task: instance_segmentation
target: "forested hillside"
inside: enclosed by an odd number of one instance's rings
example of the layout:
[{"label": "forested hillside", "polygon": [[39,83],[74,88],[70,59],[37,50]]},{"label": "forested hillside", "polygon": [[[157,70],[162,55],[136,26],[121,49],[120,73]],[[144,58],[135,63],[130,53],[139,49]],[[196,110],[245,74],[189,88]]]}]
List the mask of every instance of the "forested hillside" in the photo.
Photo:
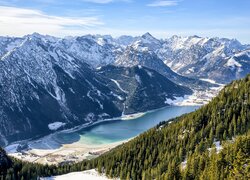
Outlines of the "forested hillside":
[{"label": "forested hillside", "polygon": [[[7,179],[13,178],[20,179],[30,179],[31,177],[52,175],[66,173],[72,171],[79,171],[93,168],[97,168],[99,172],[104,172],[110,177],[120,177],[120,179],[250,179],[250,132],[250,76],[245,77],[247,78],[233,82],[222,90],[219,95],[215,98],[207,105],[192,113],[179,117],[168,122],[164,122],[144,133],[132,140],[93,160],[71,165],[62,165],[58,167],[52,167],[22,163],[18,161],[14,161],[13,168],[8,170]],[[216,149],[214,143],[220,141],[223,145],[222,150]]]},{"label": "forested hillside", "polygon": [[[189,166],[193,166],[195,162],[188,164],[188,167],[181,171],[180,165],[187,158],[189,162],[189,158],[195,153],[197,158],[197,154],[204,156],[209,153],[208,149],[213,145],[214,141],[226,141],[230,140],[237,135],[249,133],[250,119],[250,76],[242,80],[235,81],[222,90],[218,97],[214,98],[211,103],[190,114],[177,118],[171,123],[164,123],[152,129],[126,144],[115,149],[109,153],[102,156],[96,160],[99,171],[104,167],[106,174],[110,176],[120,177],[122,179],[130,177],[133,179],[143,179],[148,178],[153,179],[155,178],[162,179],[163,177],[168,179],[191,178],[199,177],[206,168],[205,164],[199,168],[200,175],[196,167],[194,171],[190,170]],[[228,173],[222,174],[226,177],[229,176],[229,169]],[[229,164],[227,168],[236,168]],[[249,143],[244,146],[249,149]],[[249,154],[245,155],[250,158]],[[249,163],[245,167],[249,167]],[[229,156],[234,155],[230,153]]]}]

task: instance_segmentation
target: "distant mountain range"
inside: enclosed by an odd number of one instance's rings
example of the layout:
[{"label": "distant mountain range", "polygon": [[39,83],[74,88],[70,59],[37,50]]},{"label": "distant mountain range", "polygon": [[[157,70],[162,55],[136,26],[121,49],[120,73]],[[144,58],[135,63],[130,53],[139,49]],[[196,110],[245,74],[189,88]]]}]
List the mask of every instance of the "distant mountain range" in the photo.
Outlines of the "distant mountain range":
[{"label": "distant mountain range", "polygon": [[[58,38],[35,33],[21,38],[9,37],[0,37],[0,144],[8,144],[15,141],[47,134],[53,130],[50,125],[59,122],[66,128],[70,128],[82,124],[120,116],[124,114],[128,114],[155,109],[168,105],[166,99],[173,99],[187,95],[192,94],[192,90],[202,90],[213,85],[199,79],[211,79],[221,83],[227,83],[234,79],[242,77],[250,72],[250,46],[241,44],[236,40],[213,38],[203,38],[195,36],[185,38],[174,36],[165,40],[158,40],[148,33],[138,37],[122,36],[116,39],[110,36],[90,35],[75,37]],[[56,127],[59,129],[64,127]]]}]

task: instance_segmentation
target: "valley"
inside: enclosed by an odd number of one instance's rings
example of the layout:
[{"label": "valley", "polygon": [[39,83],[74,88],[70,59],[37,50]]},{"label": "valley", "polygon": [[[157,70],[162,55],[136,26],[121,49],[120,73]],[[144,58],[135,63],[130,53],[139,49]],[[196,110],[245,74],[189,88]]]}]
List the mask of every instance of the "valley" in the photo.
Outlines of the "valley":
[{"label": "valley", "polygon": [[[110,36],[90,35],[75,37],[59,38],[36,33],[20,38],[0,37],[1,53],[0,70],[0,144],[8,154],[18,162],[35,164],[42,168],[47,164],[49,169],[65,167],[63,173],[73,172],[69,169],[76,166],[75,170],[88,170],[92,167],[97,168],[96,162],[103,164],[103,168],[107,165],[109,176],[124,178],[125,174],[116,174],[112,172],[114,167],[110,167],[101,160],[122,147],[126,147],[157,127],[165,128],[165,124],[171,125],[175,118],[190,116],[190,112],[200,112],[214,102],[214,98],[224,90],[231,81],[243,77],[250,72],[249,65],[249,45],[244,45],[235,40],[223,38],[205,38],[194,36],[184,38],[175,36],[167,39],[157,39],[148,33],[137,37],[124,37],[114,38]],[[190,163],[181,156],[178,163],[183,169]],[[155,178],[155,172],[145,172],[146,173]],[[210,151],[213,143],[209,142]],[[218,141],[213,142],[217,145],[221,143]],[[92,169],[94,176],[97,171]],[[135,175],[141,178],[142,174]],[[103,174],[105,172],[97,170]]]},{"label": "valley", "polygon": [[72,1],[62,0],[0,0],[0,180],[176,180],[250,180],[250,5],[250,0],[143,0],[76,0]]},{"label": "valley", "polygon": [[15,143],[5,148],[5,149],[10,156],[30,162],[45,164],[54,164],[80,162],[85,159],[91,159],[97,157],[113,148],[126,142],[132,139],[141,133],[156,125],[162,121],[170,119],[195,110],[199,108],[199,106],[173,106],[171,107],[167,107],[152,111],[129,118],[128,117],[115,120],[108,120],[84,127],[80,127],[74,130],[66,130],[52,134],[42,138],[25,142]]}]

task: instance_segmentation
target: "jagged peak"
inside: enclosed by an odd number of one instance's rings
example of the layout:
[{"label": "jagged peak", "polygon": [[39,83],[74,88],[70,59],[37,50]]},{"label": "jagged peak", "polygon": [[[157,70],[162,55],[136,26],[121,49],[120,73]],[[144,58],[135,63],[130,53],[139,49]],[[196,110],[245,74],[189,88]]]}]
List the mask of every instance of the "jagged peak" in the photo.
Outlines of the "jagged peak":
[{"label": "jagged peak", "polygon": [[36,32],[35,32],[31,34],[29,34],[24,36],[24,38],[28,38],[26,37],[31,38],[47,38],[45,37],[49,35],[43,35]]},{"label": "jagged peak", "polygon": [[142,39],[152,41],[160,41],[148,32],[146,33],[141,36]]},{"label": "jagged peak", "polygon": [[143,37],[154,37],[148,32],[146,32],[146,33],[141,36]]}]

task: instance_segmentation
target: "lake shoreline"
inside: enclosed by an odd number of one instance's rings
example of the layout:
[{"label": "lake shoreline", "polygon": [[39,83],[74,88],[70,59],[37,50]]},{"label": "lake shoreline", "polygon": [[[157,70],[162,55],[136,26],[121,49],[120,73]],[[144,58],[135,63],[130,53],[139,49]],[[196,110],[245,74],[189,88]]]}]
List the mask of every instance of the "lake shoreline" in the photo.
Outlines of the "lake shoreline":
[{"label": "lake shoreline", "polygon": [[102,154],[134,138],[138,135],[153,127],[163,121],[170,120],[173,118],[189,112],[191,112],[200,107],[198,106],[169,106],[158,109],[149,111],[143,113],[137,113],[126,117],[122,119],[120,118],[107,119],[98,122],[90,123],[77,127],[71,129],[59,131],[35,140],[30,140],[22,143],[26,143],[26,147],[17,151],[18,147],[21,143],[14,144],[6,147],[6,150],[9,155],[22,160],[44,164],[59,164],[63,162],[76,162],[97,157]]},{"label": "lake shoreline", "polygon": [[31,141],[35,141],[44,138],[64,132],[66,133],[70,133],[78,131],[82,129],[88,128],[107,122],[120,121],[133,120],[139,117],[141,117],[148,113],[150,113],[159,110],[167,108],[175,107],[176,106],[178,107],[178,105],[171,105],[172,106],[167,106],[160,108],[151,110],[144,112],[140,112],[132,114],[119,116],[119,117],[110,118],[97,121],[83,124],[72,128],[60,130],[58,130],[47,135],[39,137],[31,138],[24,140],[12,142],[12,143],[4,147],[4,148],[8,154],[8,147],[17,144],[24,144]]},{"label": "lake shoreline", "polygon": [[126,140],[113,143],[108,144],[94,145],[78,143],[78,142],[71,144],[65,144],[61,147],[58,149],[45,150],[39,149],[35,149],[35,148],[28,151],[22,152],[18,152],[9,154],[9,156],[29,162],[34,163],[53,165],[56,165],[62,163],[80,162],[83,160],[95,158],[99,156],[104,153],[105,153],[118,146],[129,141],[130,139]]}]

